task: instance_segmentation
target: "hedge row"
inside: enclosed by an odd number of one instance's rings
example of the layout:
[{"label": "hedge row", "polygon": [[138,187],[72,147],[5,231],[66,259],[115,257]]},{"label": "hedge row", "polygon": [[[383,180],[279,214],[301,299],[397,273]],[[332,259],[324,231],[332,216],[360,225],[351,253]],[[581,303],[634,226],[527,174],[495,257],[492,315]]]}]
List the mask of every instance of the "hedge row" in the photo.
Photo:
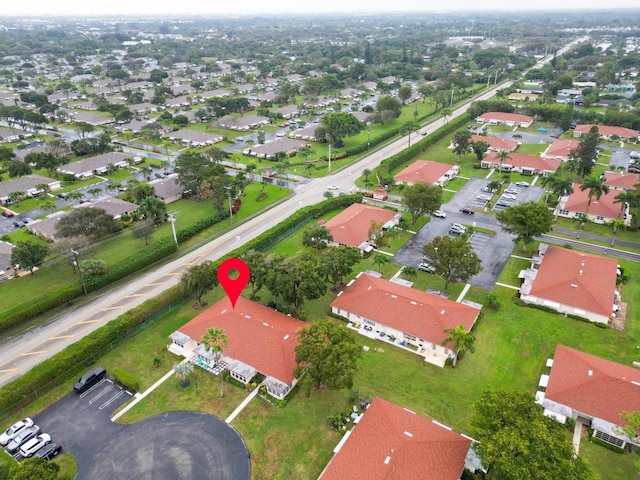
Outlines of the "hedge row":
[{"label": "hedge row", "polygon": [[467,124],[471,117],[465,113],[459,117],[448,122],[432,134],[422,139],[403,151],[382,161],[380,167],[380,173],[384,176],[389,176],[392,171],[413,159],[427,148],[447,137]]},{"label": "hedge row", "polygon": [[134,392],[138,392],[140,388],[139,383],[136,377],[123,369],[115,368],[110,372],[115,380],[129,390]]},{"label": "hedge row", "polygon": [[[138,251],[109,267],[107,273],[98,277],[91,277],[85,278],[85,284],[88,291],[95,291],[138,271],[172,254],[177,250],[173,239],[164,239]],[[79,279],[77,284],[66,285],[43,295],[32,301],[26,302],[0,313],[0,333],[20,325],[35,317],[78,297],[82,295],[82,289]],[[176,235],[179,243],[184,242],[202,231],[227,218],[229,213],[225,211],[216,213],[200,220],[191,226],[177,230]]]},{"label": "hedge row", "polygon": [[50,358],[37,365],[31,370],[12,382],[0,388],[0,412],[6,412],[35,394],[41,389],[46,388],[54,378],[57,384],[76,373],[73,367],[105,354],[109,349],[112,343],[120,340],[141,323],[183,298],[183,292],[179,285],[167,290],[157,297],[146,301],[141,305],[126,312]]},{"label": "hedge row", "polygon": [[[50,387],[53,379],[57,384],[76,373],[74,368],[102,355],[107,352],[111,344],[120,340],[144,321],[180,300],[183,296],[182,288],[178,285],[167,290],[157,297],[149,300],[121,315],[37,366],[16,380],[0,388],[0,413],[8,412],[37,393]],[[278,224],[218,261],[222,261],[226,258],[239,256],[251,249],[261,250],[272,244],[275,239],[311,218],[318,218],[331,211],[348,206],[362,200],[361,195],[346,195],[328,199],[318,204],[303,208]]]},{"label": "hedge row", "polygon": [[373,147],[399,134],[400,128],[391,128],[386,130],[380,134],[370,138],[369,142],[359,144],[355,146],[346,149],[345,152],[348,156],[351,156],[359,154],[367,150],[368,148]]},{"label": "hedge row", "polygon": [[204,230],[229,217],[229,212],[225,210],[226,211],[217,212],[207,217],[201,219],[194,224],[188,227],[177,230],[176,235],[178,243],[182,243]]},{"label": "hedge row", "polygon": [[0,333],[8,330],[22,324],[39,315],[63,304],[77,297],[83,293],[80,284],[66,285],[55,290],[44,294],[27,302],[24,302],[0,313]]}]

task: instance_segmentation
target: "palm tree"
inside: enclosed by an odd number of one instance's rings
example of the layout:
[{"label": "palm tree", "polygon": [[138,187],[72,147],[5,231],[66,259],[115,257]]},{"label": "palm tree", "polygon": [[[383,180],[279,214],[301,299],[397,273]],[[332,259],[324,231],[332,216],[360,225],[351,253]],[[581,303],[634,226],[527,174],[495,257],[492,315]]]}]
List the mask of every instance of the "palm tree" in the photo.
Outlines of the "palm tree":
[{"label": "palm tree", "polygon": [[215,362],[219,369],[220,385],[220,394],[221,398],[224,397],[222,378],[222,369],[220,365],[220,357],[224,347],[225,349],[228,344],[228,337],[221,328],[213,327],[209,327],[201,339],[201,343],[203,344],[206,351],[212,351],[214,354]]},{"label": "palm tree", "polygon": [[47,193],[50,189],[49,185],[45,183],[37,183],[39,184],[35,184],[34,187],[38,192],[39,193]]},{"label": "palm tree", "polygon": [[92,188],[88,190],[87,189],[87,193],[95,197],[96,197],[101,194],[102,190],[103,189],[99,188],[95,187],[97,188]]},{"label": "palm tree", "polygon": [[623,219],[617,218],[619,219],[612,220],[608,222],[608,226],[612,227],[613,233],[612,231],[613,235],[611,245],[613,246],[615,243],[616,235],[618,231],[618,230],[626,228],[626,224]]},{"label": "palm tree", "polygon": [[11,203],[16,205],[17,206],[19,205],[25,194],[25,192],[19,191],[13,191],[8,194],[8,199]]},{"label": "palm tree", "polygon": [[408,278],[411,279],[416,277],[418,272],[416,268],[412,266],[405,266],[402,270],[403,275]]},{"label": "palm tree", "polygon": [[443,331],[450,335],[442,341],[442,345],[445,346],[453,341],[453,345],[455,353],[453,361],[453,367],[455,368],[458,358],[464,354],[467,350],[473,353],[475,350],[474,344],[476,339],[472,333],[466,331],[464,324],[461,324],[454,328],[447,328]]},{"label": "palm tree", "polygon": [[442,108],[440,112],[441,117],[442,116],[444,123],[447,123],[448,121],[448,117],[451,116],[452,112],[453,111],[449,108]]},{"label": "palm tree", "polygon": [[55,201],[51,198],[47,198],[40,204],[40,208],[47,211],[51,211],[55,210],[57,206]]},{"label": "palm tree", "polygon": [[77,191],[73,191],[69,193],[68,193],[65,198],[70,201],[76,200],[80,200],[83,198],[83,194],[81,192]]},{"label": "palm tree", "polygon": [[568,179],[558,179],[552,188],[553,193],[559,197],[567,196],[573,193],[573,184],[572,180],[567,178]]},{"label": "palm tree", "polygon": [[546,189],[545,198],[545,204],[547,204],[549,194],[553,189],[559,179],[558,175],[554,172],[547,175],[542,178],[541,182],[541,186]]},{"label": "palm tree", "polygon": [[496,153],[496,158],[499,159],[500,163],[499,170],[502,171],[504,162],[509,159],[510,161],[511,157],[508,151],[506,150],[501,150]]},{"label": "palm tree", "polygon": [[140,170],[145,180],[149,181],[151,177],[152,171],[151,167],[144,165],[146,166],[141,167]]},{"label": "palm tree", "polygon": [[181,380],[180,386],[185,389],[189,384],[188,376],[193,372],[193,364],[186,362],[183,363],[179,363],[174,365],[173,369],[176,376],[178,378]]},{"label": "palm tree", "polygon": [[369,181],[369,176],[372,172],[371,169],[366,168],[366,169],[363,170],[362,174],[364,177],[366,183],[370,182]]},{"label": "palm tree", "polygon": [[390,259],[388,255],[377,253],[379,254],[376,254],[373,260],[374,265],[376,265],[380,268],[385,267],[383,266],[390,263]]},{"label": "palm tree", "polygon": [[599,200],[603,194],[607,194],[609,191],[609,187],[605,184],[603,178],[593,177],[589,177],[585,179],[579,189],[582,191],[588,190],[587,197],[588,195],[588,201],[585,213],[583,219],[580,224],[580,228],[583,228],[585,218],[588,218],[588,214],[593,197]]}]

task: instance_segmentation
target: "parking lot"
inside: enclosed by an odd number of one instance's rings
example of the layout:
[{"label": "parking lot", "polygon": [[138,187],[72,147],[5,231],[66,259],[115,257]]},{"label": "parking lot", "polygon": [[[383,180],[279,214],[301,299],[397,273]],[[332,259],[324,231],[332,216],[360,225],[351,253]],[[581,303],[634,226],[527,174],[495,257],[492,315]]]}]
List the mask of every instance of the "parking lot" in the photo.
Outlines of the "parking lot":
[{"label": "parking lot", "polygon": [[[423,257],[423,246],[438,236],[448,235],[452,223],[458,223],[475,226],[494,231],[495,235],[475,232],[469,240],[482,262],[483,270],[469,281],[470,284],[489,290],[493,288],[512,252],[514,245],[512,237],[501,230],[500,226],[493,215],[480,212],[471,215],[460,213],[460,209],[473,205],[476,198],[488,184],[489,180],[480,178],[471,178],[449,203],[443,205],[442,209],[447,213],[447,217],[443,219],[434,217],[404,245],[393,258],[394,263],[413,266],[417,268]],[[529,187],[530,193],[522,196],[522,201],[542,194],[542,189],[534,187]]]},{"label": "parking lot", "polygon": [[250,479],[250,464],[247,450],[242,439],[236,431],[217,418],[209,415],[191,412],[174,412],[156,416],[132,425],[123,425],[111,422],[111,415],[131,398],[131,394],[110,379],[105,379],[81,395],[72,392],[33,418],[34,422],[56,442],[62,444],[63,452],[75,455],[78,469],[77,479],[105,480],[114,478],[159,479]]},{"label": "parking lot", "polygon": [[544,194],[544,189],[539,187],[523,186],[512,182],[503,192],[497,200],[492,208],[493,211],[498,212],[502,211],[507,207],[531,201],[538,202]]}]

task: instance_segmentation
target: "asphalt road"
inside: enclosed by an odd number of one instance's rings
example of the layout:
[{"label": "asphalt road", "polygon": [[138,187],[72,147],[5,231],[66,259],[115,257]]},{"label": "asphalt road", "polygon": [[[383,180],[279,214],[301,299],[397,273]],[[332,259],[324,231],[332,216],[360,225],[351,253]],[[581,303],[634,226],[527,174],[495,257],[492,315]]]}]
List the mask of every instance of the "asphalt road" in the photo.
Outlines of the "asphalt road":
[{"label": "asphalt road", "polygon": [[[91,297],[85,302],[15,337],[3,340],[0,346],[0,386],[5,384],[25,373],[36,365],[130,309],[158,295],[178,282],[181,275],[188,266],[207,260],[216,260],[275,225],[299,209],[323,201],[323,195],[328,185],[335,184],[341,190],[348,191],[354,189],[354,181],[361,176],[364,169],[373,169],[384,159],[402,151],[408,143],[406,136],[372,152],[361,160],[337,172],[297,187],[291,198],[253,219],[197,249],[175,260],[112,290]],[[453,111],[449,119],[456,118],[465,113],[470,102],[492,98],[497,90],[510,86],[511,82],[506,82],[470,99],[463,105]],[[431,134],[445,123],[444,119],[439,119],[420,130]],[[423,138],[418,132],[411,137],[411,144]],[[550,61],[551,55],[544,61]]]}]

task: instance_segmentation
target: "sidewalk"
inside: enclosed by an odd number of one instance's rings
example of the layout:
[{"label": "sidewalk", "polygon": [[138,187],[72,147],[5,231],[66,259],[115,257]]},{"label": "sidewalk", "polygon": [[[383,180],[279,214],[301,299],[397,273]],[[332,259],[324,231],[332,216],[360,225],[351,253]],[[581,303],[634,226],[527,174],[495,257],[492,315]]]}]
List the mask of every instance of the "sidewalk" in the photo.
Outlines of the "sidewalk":
[{"label": "sidewalk", "polygon": [[[566,235],[572,235],[577,238],[581,239],[585,239],[597,241],[610,244],[612,238],[593,234],[578,230],[567,229],[560,227],[553,227],[552,230],[553,232],[560,233]],[[637,243],[621,240],[616,239],[614,247],[617,246],[624,246],[628,248],[631,248],[640,250],[640,243]]]}]

